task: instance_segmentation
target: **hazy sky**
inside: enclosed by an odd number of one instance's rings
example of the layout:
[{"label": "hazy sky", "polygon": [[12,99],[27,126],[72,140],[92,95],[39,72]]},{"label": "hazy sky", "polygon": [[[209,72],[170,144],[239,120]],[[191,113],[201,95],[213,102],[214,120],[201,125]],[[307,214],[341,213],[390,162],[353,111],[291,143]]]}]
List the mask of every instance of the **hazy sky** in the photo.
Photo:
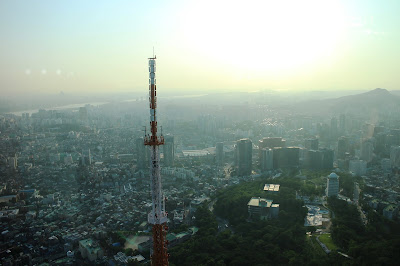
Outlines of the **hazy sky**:
[{"label": "hazy sky", "polygon": [[380,87],[391,90],[400,89],[400,15],[400,1],[345,0],[341,1],[317,0],[206,1],[116,1],[112,1],[0,0],[0,89],[3,96],[20,93],[55,92],[75,93],[79,92],[146,91],[148,82],[147,58],[151,56],[154,45],[157,57],[157,82],[159,89],[170,91],[175,89],[193,91],[221,89],[225,91],[230,90],[252,91],[265,89],[294,90],[369,89]]}]

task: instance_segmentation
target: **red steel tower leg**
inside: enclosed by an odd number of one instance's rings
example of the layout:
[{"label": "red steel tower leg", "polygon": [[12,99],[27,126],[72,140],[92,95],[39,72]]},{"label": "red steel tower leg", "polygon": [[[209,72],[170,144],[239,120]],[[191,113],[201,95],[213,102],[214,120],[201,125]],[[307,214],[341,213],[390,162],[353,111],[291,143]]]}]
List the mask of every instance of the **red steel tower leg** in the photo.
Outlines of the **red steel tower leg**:
[{"label": "red steel tower leg", "polygon": [[150,147],[151,154],[150,171],[151,185],[152,205],[152,209],[148,216],[148,222],[153,225],[153,243],[152,266],[164,266],[168,265],[168,259],[166,235],[167,228],[166,224],[167,216],[163,199],[161,181],[159,159],[159,146],[164,144],[164,140],[163,136],[158,136],[157,133],[156,106],[156,80],[155,76],[156,66],[155,56],[154,58],[149,58],[149,91],[150,113],[150,119],[151,135],[146,135],[145,138],[144,144]]}]

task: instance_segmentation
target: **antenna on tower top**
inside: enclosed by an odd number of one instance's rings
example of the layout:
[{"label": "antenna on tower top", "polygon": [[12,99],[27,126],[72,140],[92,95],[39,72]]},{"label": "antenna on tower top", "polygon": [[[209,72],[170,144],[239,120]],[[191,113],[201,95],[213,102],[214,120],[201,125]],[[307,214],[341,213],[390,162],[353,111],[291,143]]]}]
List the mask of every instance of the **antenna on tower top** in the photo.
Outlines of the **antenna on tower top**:
[{"label": "antenna on tower top", "polygon": [[155,56],[154,49],[154,45],[153,48],[153,59]]}]

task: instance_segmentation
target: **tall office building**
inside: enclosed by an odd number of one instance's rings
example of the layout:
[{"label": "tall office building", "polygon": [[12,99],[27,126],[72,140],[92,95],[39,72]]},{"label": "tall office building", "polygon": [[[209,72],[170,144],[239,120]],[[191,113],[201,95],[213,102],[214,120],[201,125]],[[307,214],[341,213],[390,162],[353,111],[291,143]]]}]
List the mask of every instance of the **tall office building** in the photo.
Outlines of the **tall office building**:
[{"label": "tall office building", "polygon": [[296,147],[287,147],[285,148],[274,148],[273,151],[273,165],[274,169],[292,167],[298,167],[299,165],[299,157],[300,149]]},{"label": "tall office building", "polygon": [[390,172],[391,170],[391,163],[390,159],[386,158],[383,158],[381,161],[381,167],[384,172]]},{"label": "tall office building", "polygon": [[373,143],[371,139],[365,139],[361,141],[361,154],[360,158],[368,163],[372,161],[373,157],[373,153],[374,147]]},{"label": "tall office building", "polygon": [[305,148],[309,150],[318,150],[319,142],[317,138],[309,138],[311,139],[306,139],[305,142]]},{"label": "tall office building", "polygon": [[393,167],[400,168],[400,146],[392,146],[390,150],[390,158],[391,166]]},{"label": "tall office building", "polygon": [[250,175],[252,171],[252,143],[250,139],[244,138],[246,139],[241,139],[237,141],[235,149],[235,162],[237,169],[237,174],[240,176]]},{"label": "tall office building", "polygon": [[349,163],[349,171],[355,175],[357,176],[361,176],[366,174],[367,172],[367,162],[363,160],[350,160]]},{"label": "tall office building", "polygon": [[164,140],[163,152],[164,156],[164,166],[173,166],[174,164],[174,158],[175,154],[174,145],[174,136],[173,136],[169,134],[164,137]]},{"label": "tall office building", "polygon": [[385,127],[383,126],[376,126],[374,127],[373,136],[375,137],[379,134],[384,132],[385,131]]},{"label": "tall office building", "polygon": [[219,142],[217,143],[216,144],[216,164],[218,165],[222,165],[224,161],[224,155],[223,146],[223,142]]},{"label": "tall office building", "polygon": [[343,136],[338,139],[337,148],[337,159],[345,159],[345,155],[348,150],[348,139],[345,137]]},{"label": "tall office building", "polygon": [[374,132],[374,128],[375,126],[371,124],[367,123],[365,123],[362,127],[363,137],[365,138],[369,138],[373,136]]},{"label": "tall office building", "polygon": [[327,182],[326,195],[327,197],[331,197],[332,196],[337,197],[339,190],[339,176],[335,173],[331,173],[327,178]]},{"label": "tall office building", "polygon": [[390,136],[389,134],[388,138],[389,145],[400,145],[400,129],[394,129],[390,130]]},{"label": "tall office building", "polygon": [[334,153],[334,151],[330,149],[320,149],[320,151],[322,154],[322,169],[333,169]]},{"label": "tall office building", "polygon": [[331,119],[330,134],[330,135],[332,139],[336,139],[338,134],[338,122],[336,117],[332,117]]},{"label": "tall office building", "polygon": [[383,133],[385,132],[379,132],[381,133],[377,133],[374,137],[375,137],[375,147],[374,149],[375,153],[382,156],[382,155],[387,153],[387,144],[386,146],[387,138],[387,134]]},{"label": "tall office building", "polygon": [[339,117],[339,132],[341,135],[345,135],[346,131],[346,118],[344,114],[341,114]]},{"label": "tall office building", "polygon": [[83,122],[87,122],[88,118],[88,112],[86,107],[80,107],[79,110],[79,119]]},{"label": "tall office building", "polygon": [[260,166],[261,166],[262,159],[262,155],[263,149],[267,148],[268,149],[272,149],[280,147],[285,147],[286,145],[286,140],[282,139],[282,137],[264,137],[263,139],[259,140],[259,148],[258,155]]},{"label": "tall office building", "polygon": [[322,152],[315,150],[309,150],[305,152],[305,166],[310,169],[318,170],[322,169],[322,162],[323,156]]},{"label": "tall office building", "polygon": [[144,144],[144,138],[142,137],[138,137],[140,138],[137,138],[135,143],[136,147],[137,168],[142,169],[147,168],[149,163],[148,156],[148,149]]},{"label": "tall office building", "polygon": [[261,163],[261,170],[264,171],[272,170],[273,168],[273,150],[271,149],[266,148],[262,150]]},{"label": "tall office building", "polygon": [[81,165],[91,165],[92,163],[90,149],[86,150],[88,151],[82,150],[81,159]]},{"label": "tall office building", "polygon": [[321,149],[319,150],[312,150],[306,151],[305,156],[305,167],[316,170],[326,169],[327,170],[333,169],[333,160],[334,154],[333,150],[325,149]]}]

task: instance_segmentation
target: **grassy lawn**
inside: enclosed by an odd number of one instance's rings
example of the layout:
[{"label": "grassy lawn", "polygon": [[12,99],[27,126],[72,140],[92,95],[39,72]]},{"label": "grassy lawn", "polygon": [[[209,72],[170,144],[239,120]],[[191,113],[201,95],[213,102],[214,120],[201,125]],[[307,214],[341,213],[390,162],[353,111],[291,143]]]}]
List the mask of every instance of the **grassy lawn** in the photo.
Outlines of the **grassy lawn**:
[{"label": "grassy lawn", "polygon": [[329,234],[322,234],[321,236],[320,234],[319,240],[327,246],[327,248],[331,250],[332,251],[336,250],[337,248],[335,244],[333,242],[331,238],[331,235]]},{"label": "grassy lawn", "polygon": [[316,236],[312,235],[314,236],[308,237],[307,235],[307,241],[308,239],[309,243],[313,249],[315,253],[314,253],[317,257],[320,256],[325,256],[327,255],[323,250],[319,244],[316,240]]}]

